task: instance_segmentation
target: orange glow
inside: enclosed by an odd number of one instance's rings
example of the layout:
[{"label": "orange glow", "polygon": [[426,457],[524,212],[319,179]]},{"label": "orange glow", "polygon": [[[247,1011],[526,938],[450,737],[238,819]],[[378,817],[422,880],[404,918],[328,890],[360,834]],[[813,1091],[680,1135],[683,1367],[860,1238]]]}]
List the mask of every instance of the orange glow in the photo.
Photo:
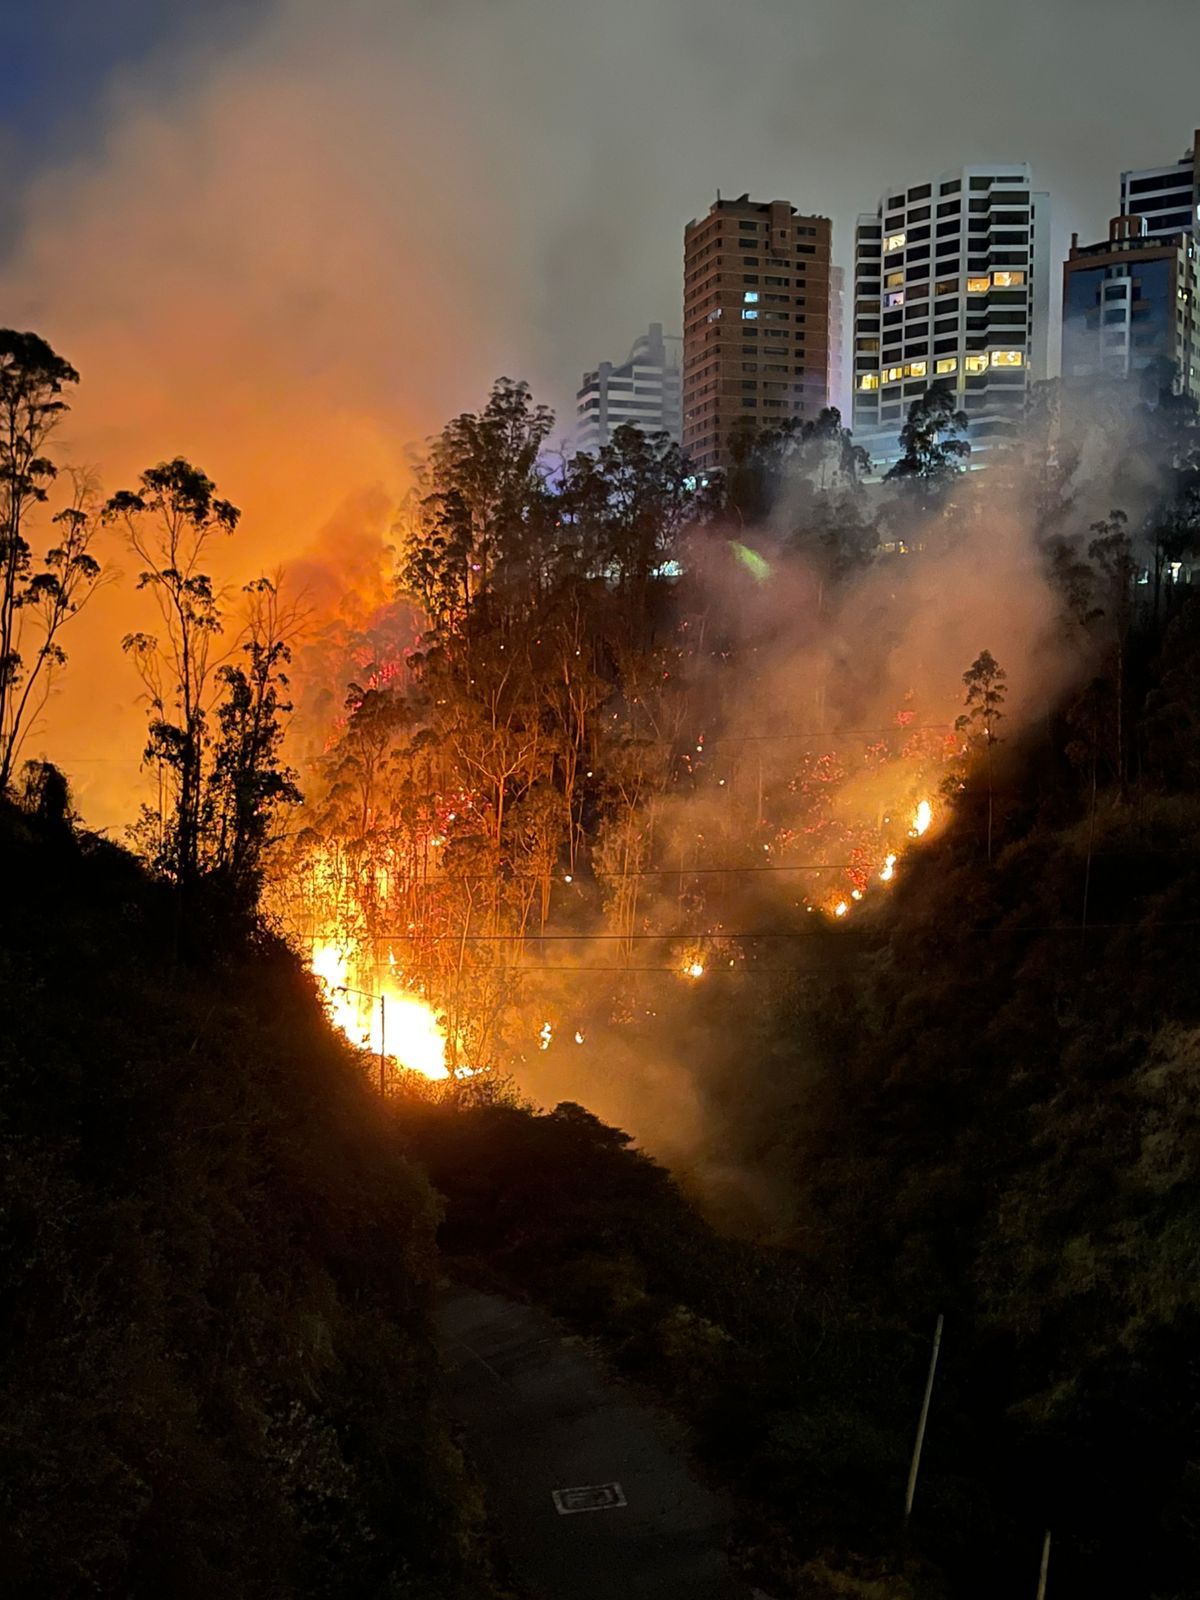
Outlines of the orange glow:
[{"label": "orange glow", "polygon": [[929,800],[922,800],[917,807],[910,832],[912,837],[921,837],[927,832],[932,820],[932,808]]},{"label": "orange glow", "polygon": [[390,976],[382,979],[375,993],[362,992],[348,982],[352,964],[348,952],[330,940],[314,946],[310,968],[324,986],[324,999],[331,1018],[352,1044],[394,1061],[398,1067],[413,1071],[431,1080],[442,1080],[451,1076],[446,1063],[446,1036],[434,1011],[422,997],[400,987]]},{"label": "orange glow", "polygon": [[889,882],[893,880],[895,873],[895,865],[897,857],[894,853],[889,853],[886,858],[885,863],[879,874],[880,881],[885,882]]}]

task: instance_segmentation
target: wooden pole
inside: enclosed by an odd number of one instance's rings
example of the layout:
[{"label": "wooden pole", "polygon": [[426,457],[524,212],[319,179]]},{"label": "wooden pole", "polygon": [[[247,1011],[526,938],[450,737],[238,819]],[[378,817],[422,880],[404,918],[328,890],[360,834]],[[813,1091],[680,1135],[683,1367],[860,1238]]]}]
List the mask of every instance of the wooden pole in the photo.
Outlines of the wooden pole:
[{"label": "wooden pole", "polygon": [[904,1511],[904,1522],[906,1527],[911,1514],[927,1422],[944,1321],[943,1314],[939,1313],[937,1318],[928,1372],[919,1419],[906,1491]]},{"label": "wooden pole", "polygon": [[1051,1539],[1051,1531],[1047,1529],[1044,1535],[1036,1600],[1045,1600],[1047,1589],[1048,1570]]}]

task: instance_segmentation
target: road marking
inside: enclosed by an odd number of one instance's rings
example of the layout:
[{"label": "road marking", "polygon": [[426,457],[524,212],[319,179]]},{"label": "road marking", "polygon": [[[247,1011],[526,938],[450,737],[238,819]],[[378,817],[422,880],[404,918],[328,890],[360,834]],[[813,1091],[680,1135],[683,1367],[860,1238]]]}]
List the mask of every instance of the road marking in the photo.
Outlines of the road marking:
[{"label": "road marking", "polygon": [[552,1491],[552,1499],[560,1515],[620,1508],[628,1504],[619,1482],[600,1485],[582,1486]]}]

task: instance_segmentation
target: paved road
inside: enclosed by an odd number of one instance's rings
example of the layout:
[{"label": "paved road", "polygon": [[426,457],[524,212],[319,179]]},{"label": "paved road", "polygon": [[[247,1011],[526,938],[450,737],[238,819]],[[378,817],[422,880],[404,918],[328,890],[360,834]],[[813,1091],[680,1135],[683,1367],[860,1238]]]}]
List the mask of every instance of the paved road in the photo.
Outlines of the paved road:
[{"label": "paved road", "polygon": [[[674,1427],[595,1366],[582,1345],[567,1338],[542,1314],[505,1298],[454,1287],[444,1292],[439,1315],[450,1408],[464,1428],[467,1446],[485,1483],[515,1576],[537,1600],[742,1600],[751,1593],[728,1577],[723,1553],[725,1522],[718,1500],[694,1478]],[[596,1496],[569,1496],[564,1491],[600,1486]],[[596,1500],[609,1504],[609,1509],[573,1510]]]}]

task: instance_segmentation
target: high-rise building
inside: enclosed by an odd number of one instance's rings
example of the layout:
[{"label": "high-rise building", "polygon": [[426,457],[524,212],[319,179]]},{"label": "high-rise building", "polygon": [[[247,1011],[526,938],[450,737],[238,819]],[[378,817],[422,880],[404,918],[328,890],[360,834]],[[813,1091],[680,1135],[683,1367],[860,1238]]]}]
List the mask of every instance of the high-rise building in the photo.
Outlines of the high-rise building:
[{"label": "high-rise building", "polygon": [[845,414],[847,410],[844,391],[844,364],[845,358],[844,327],[845,273],[841,266],[833,265],[830,272],[829,355],[827,388],[829,405],[835,406]]},{"label": "high-rise building", "polygon": [[748,424],[757,428],[791,418],[814,417],[828,400],[831,225],[829,218],[804,215],[786,201],[756,202],[747,193],[734,200],[717,199],[706,217],[689,222],[685,230],[683,446],[700,471],[728,465],[730,436]]},{"label": "high-rise building", "polygon": [[985,464],[988,448],[1010,436],[1019,422],[1029,384],[1046,376],[1049,303],[1049,206],[1047,194],[1034,192],[1028,164],[969,165],[884,194],[875,213],[859,217],[856,233],[852,422],[856,442],[867,449],[880,472],[900,457],[898,435],[910,405],[935,380],[948,386],[971,421],[972,465]]},{"label": "high-rise building", "polygon": [[681,437],[681,377],[679,336],[664,336],[661,323],[652,323],[647,333],[637,338],[624,364],[602,362],[596,370],[584,374],[582,387],[577,391],[576,447],[593,453],[610,441],[614,429],[629,423],[647,432],[666,431],[677,444]]},{"label": "high-rise building", "polygon": [[1147,235],[1152,238],[1168,238],[1185,231],[1200,232],[1200,130],[1196,130],[1191,148],[1175,163],[1162,167],[1122,172],[1120,210],[1122,216],[1135,216],[1144,219]]},{"label": "high-rise building", "polygon": [[1200,306],[1197,301],[1197,241],[1190,227],[1169,236],[1151,236],[1143,216],[1126,214],[1111,220],[1109,240],[1082,248],[1074,234],[1063,276],[1063,320],[1062,375],[1066,391],[1091,396],[1098,382],[1121,382],[1168,363],[1174,368],[1176,384],[1200,398]]}]

